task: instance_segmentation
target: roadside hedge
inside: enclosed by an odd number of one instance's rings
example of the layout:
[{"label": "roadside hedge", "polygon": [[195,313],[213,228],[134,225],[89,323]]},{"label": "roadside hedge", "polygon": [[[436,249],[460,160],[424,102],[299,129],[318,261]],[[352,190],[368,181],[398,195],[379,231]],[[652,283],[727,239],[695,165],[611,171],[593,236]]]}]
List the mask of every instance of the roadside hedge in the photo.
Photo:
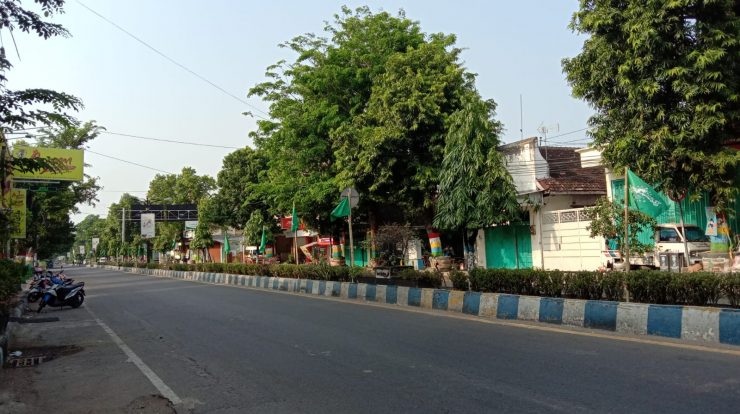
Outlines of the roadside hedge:
[{"label": "roadside hedge", "polygon": [[598,300],[624,301],[629,294],[629,301],[636,302],[663,304],[680,304],[700,306],[717,304],[721,297],[727,298],[732,306],[740,306],[740,274],[699,272],[691,273],[673,273],[650,270],[639,270],[628,272],[568,272],[553,270],[546,271],[529,269],[518,270],[502,269],[473,269],[469,274],[471,289],[475,291]]},{"label": "roadside hedge", "polygon": [[11,297],[20,290],[20,286],[27,278],[31,276],[31,268],[23,264],[8,260],[0,260],[0,301],[5,301]]},{"label": "roadside hedge", "polygon": [[[474,269],[467,274],[457,271],[449,273],[454,289],[473,291],[596,300],[625,301],[628,297],[631,302],[691,305],[697,306],[714,305],[722,298],[726,298],[730,305],[736,307],[740,306],[740,274],[699,272],[691,273],[673,273],[650,270],[639,270],[627,272],[562,271],[554,270],[519,269]],[[124,262],[110,264],[127,267],[220,273],[349,282],[356,282],[361,278],[375,279],[369,269],[356,267],[334,267],[326,265],[306,265],[284,264],[271,265],[231,263],[175,264],[163,264]],[[413,286],[438,288],[442,286],[442,278],[440,272],[428,272],[405,269],[394,278],[397,282]]]},{"label": "roadside hedge", "polygon": [[[268,265],[258,264],[224,263],[176,264],[165,264],[130,262],[108,263],[116,266],[181,271],[189,271],[246,275],[257,275],[261,276],[347,282],[355,282],[360,278],[375,278],[369,269],[359,267],[330,266],[325,264],[311,265],[281,264]],[[394,278],[405,281],[412,285],[417,285],[427,287],[441,287],[442,279],[440,274],[432,272],[423,272],[411,269],[405,269]]]}]

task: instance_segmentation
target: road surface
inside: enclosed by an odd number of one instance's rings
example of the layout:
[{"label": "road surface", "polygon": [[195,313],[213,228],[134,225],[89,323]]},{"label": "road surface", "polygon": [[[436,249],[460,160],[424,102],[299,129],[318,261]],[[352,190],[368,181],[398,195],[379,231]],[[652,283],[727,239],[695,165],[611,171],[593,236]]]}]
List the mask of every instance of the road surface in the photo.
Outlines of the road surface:
[{"label": "road surface", "polygon": [[[336,300],[133,275],[105,269],[70,269],[67,275],[86,282],[88,295],[85,305],[170,389],[196,412],[221,413],[399,413],[570,412],[719,413],[740,412],[740,356],[544,331],[444,317],[430,312],[407,312],[396,308],[359,305]],[[141,382],[150,382],[142,373]]]}]

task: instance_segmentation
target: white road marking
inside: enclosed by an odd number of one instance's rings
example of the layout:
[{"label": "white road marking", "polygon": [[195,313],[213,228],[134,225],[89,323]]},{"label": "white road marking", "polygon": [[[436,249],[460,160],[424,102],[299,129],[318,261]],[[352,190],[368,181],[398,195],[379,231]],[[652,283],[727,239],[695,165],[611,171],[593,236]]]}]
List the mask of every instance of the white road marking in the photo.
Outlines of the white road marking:
[{"label": "white road marking", "polygon": [[127,346],[115,332],[106,324],[101,320],[90,310],[89,306],[84,306],[90,314],[101,328],[111,337],[113,341],[129,358],[150,381],[164,397],[170,400],[175,405],[183,403],[179,396],[168,386],[164,382],[156,373],[143,362],[139,356],[135,354],[131,348]]}]

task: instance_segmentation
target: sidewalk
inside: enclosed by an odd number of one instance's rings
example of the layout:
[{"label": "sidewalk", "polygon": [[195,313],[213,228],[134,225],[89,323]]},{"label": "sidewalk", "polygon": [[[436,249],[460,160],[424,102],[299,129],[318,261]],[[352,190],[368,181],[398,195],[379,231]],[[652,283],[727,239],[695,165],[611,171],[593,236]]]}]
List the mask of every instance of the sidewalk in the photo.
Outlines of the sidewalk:
[{"label": "sidewalk", "polygon": [[8,352],[19,351],[23,353],[17,363],[28,366],[13,368],[12,358],[0,372],[0,412],[17,414],[45,412],[64,413],[176,413],[168,400],[158,395],[154,387],[111,339],[88,311],[86,303],[78,309],[64,308],[47,308],[40,314],[36,313],[37,304],[29,304],[19,322],[12,322],[12,334],[8,348]]}]

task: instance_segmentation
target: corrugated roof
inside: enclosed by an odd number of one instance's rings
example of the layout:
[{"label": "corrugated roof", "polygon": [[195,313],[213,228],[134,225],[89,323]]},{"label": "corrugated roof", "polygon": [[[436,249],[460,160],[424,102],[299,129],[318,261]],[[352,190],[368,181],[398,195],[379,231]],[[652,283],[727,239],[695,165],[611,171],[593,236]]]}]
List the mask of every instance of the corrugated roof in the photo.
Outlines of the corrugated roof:
[{"label": "corrugated roof", "polygon": [[540,147],[539,150],[548,163],[550,177],[537,180],[538,184],[544,191],[554,193],[573,193],[606,194],[606,180],[603,166],[583,168],[581,166],[580,155],[575,151],[580,148],[570,147]]}]

